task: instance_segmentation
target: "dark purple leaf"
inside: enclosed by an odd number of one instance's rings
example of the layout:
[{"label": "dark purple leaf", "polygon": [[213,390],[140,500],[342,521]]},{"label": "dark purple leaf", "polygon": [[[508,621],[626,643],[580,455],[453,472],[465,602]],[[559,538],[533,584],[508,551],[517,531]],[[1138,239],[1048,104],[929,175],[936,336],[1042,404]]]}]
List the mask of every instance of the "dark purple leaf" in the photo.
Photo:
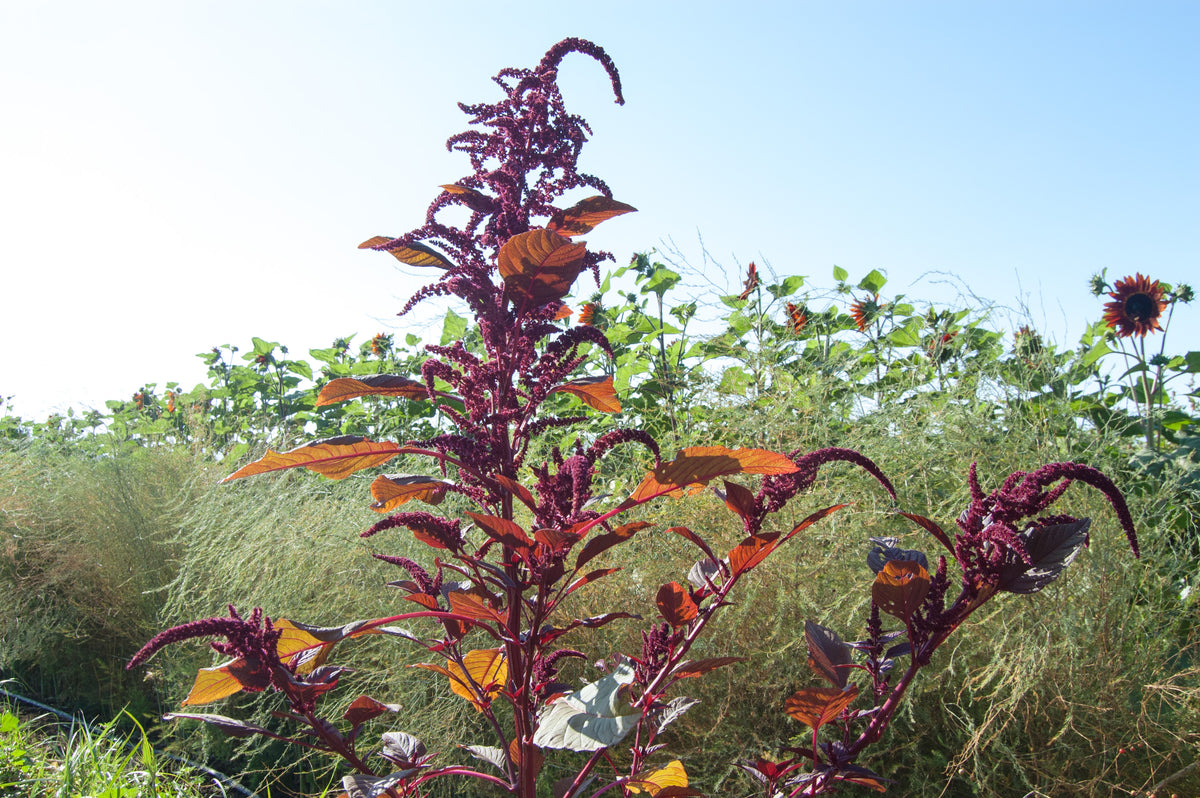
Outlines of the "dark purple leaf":
[{"label": "dark purple leaf", "polygon": [[867,557],[867,562],[872,571],[877,575],[888,561],[915,561],[928,571],[929,567],[926,555],[922,551],[902,549],[895,546],[899,539],[889,537],[887,538],[871,538],[871,542],[876,544]]},{"label": "dark purple leaf", "polygon": [[256,733],[275,737],[275,734],[262,727],[222,715],[197,713],[169,713],[163,716],[164,720],[181,719],[190,719],[202,721],[218,728],[226,735],[237,738],[244,738]]},{"label": "dark purple leaf", "polygon": [[835,687],[841,689],[845,688],[851,662],[849,648],[835,632],[812,621],[806,621],[805,630],[808,652],[808,663],[811,668]]},{"label": "dark purple leaf", "polygon": [[1000,576],[998,589],[1017,594],[1029,594],[1039,591],[1057,579],[1087,543],[1090,520],[1085,518],[1071,522],[1046,526],[1025,531],[1020,536],[1032,561],[1032,566],[1019,560],[1005,567]]}]

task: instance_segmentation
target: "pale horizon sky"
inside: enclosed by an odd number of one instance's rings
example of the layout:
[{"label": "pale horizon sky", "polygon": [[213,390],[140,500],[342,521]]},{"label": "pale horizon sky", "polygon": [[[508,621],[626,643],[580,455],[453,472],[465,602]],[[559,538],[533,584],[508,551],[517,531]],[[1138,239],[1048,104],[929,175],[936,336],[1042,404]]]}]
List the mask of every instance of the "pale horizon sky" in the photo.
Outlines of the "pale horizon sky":
[{"label": "pale horizon sky", "polygon": [[[609,51],[621,71],[627,103],[616,107],[599,64],[569,55],[561,74],[567,108],[589,120],[594,132],[580,163],[640,212],[606,222],[587,241],[625,262],[631,254],[673,241],[712,282],[733,288],[749,260],[829,289],[835,263],[857,278],[876,268],[889,276],[886,293],[945,303],[964,290],[1007,307],[1029,306],[1034,324],[1068,347],[1103,305],[1086,290],[1089,275],[1106,267],[1110,280],[1139,271],[1165,281],[1200,283],[1200,2],[1003,2],[553,3],[267,2],[15,2],[0,3],[0,259],[4,277],[0,392],[25,419],[129,396],[144,382],[203,383],[205,367],[195,354],[226,343],[248,349],[252,335],[282,342],[297,356],[353,333],[359,342],[380,331],[421,333],[421,319],[394,318],[405,299],[431,276],[355,246],[372,235],[399,235],[420,225],[438,186],[468,174],[467,158],[445,152],[444,140],[466,127],[456,103],[495,100],[491,77],[504,66],[532,67],[548,47],[568,35],[591,39]],[[1177,311],[1167,350],[1200,349],[1200,306]],[[699,238],[720,269],[700,256]]]}]

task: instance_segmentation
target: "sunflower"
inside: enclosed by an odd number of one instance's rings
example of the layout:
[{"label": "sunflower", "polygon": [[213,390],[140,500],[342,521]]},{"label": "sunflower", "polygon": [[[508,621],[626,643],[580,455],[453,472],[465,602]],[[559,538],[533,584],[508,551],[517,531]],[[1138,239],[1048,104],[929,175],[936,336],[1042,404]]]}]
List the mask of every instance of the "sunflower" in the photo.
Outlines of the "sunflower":
[{"label": "sunflower", "polygon": [[798,306],[792,303],[787,303],[786,307],[789,318],[789,322],[791,330],[794,334],[799,334],[808,322],[807,309],[804,305]]},{"label": "sunflower", "polygon": [[871,297],[866,297],[853,303],[851,307],[851,314],[859,331],[864,333],[867,328],[875,319],[880,311],[880,307],[878,301],[878,294]]},{"label": "sunflower", "polygon": [[738,297],[739,300],[746,300],[754,289],[759,285],[759,279],[757,275],[757,268],[755,263],[751,262],[748,266],[748,275],[744,284],[744,289]]},{"label": "sunflower", "polygon": [[1159,282],[1139,274],[1116,281],[1114,288],[1109,294],[1112,300],[1104,305],[1104,321],[1119,337],[1144,336],[1155,330],[1162,330],[1158,320],[1168,305]]},{"label": "sunflower", "polygon": [[582,307],[579,314],[579,323],[586,325],[593,325],[595,320],[596,314],[599,309],[597,303],[593,302],[587,302]]}]

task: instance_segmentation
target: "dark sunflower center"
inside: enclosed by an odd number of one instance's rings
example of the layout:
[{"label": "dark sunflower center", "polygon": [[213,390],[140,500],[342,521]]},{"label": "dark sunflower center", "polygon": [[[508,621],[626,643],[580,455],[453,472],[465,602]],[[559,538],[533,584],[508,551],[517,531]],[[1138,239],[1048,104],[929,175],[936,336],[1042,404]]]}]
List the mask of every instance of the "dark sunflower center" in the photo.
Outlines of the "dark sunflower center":
[{"label": "dark sunflower center", "polygon": [[1142,293],[1138,293],[1129,297],[1125,303],[1125,312],[1128,317],[1137,322],[1143,322],[1151,320],[1156,316],[1157,304],[1149,295]]}]

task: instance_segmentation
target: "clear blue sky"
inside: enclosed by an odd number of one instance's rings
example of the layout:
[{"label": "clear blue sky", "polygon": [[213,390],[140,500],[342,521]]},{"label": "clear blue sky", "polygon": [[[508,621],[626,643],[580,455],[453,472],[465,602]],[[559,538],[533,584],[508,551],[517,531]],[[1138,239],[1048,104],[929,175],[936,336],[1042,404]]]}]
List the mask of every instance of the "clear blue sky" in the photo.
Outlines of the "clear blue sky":
[{"label": "clear blue sky", "polygon": [[[589,38],[606,48],[621,69],[627,105],[613,105],[602,70],[589,59],[571,55],[562,71],[567,107],[591,121],[595,134],[581,162],[640,212],[608,222],[588,239],[620,259],[671,239],[700,267],[699,235],[714,259],[705,276],[730,287],[748,260],[828,286],[834,263],[859,276],[878,268],[890,277],[888,289],[918,299],[952,299],[958,290],[928,273],[953,273],[967,290],[1004,305],[1030,304],[1035,324],[1069,345],[1101,306],[1087,291],[1088,275],[1107,266],[1110,279],[1139,270],[1168,281],[1200,282],[1200,8],[1197,2],[617,2],[594,3],[224,2],[15,2],[0,3],[0,263],[4,267],[0,391],[24,417],[130,395],[143,381],[198,383],[204,370],[194,353],[257,336],[280,341],[299,354],[344,335],[409,330],[418,320],[396,320],[393,313],[428,274],[397,272],[390,257],[354,249],[370,235],[398,235],[420,224],[437,187],[469,172],[465,157],[446,153],[444,139],[465,127],[455,103],[496,99],[490,77],[504,66],[533,66],[547,47],[567,35]],[[1200,349],[1200,305],[1178,313],[1170,350]]]}]

